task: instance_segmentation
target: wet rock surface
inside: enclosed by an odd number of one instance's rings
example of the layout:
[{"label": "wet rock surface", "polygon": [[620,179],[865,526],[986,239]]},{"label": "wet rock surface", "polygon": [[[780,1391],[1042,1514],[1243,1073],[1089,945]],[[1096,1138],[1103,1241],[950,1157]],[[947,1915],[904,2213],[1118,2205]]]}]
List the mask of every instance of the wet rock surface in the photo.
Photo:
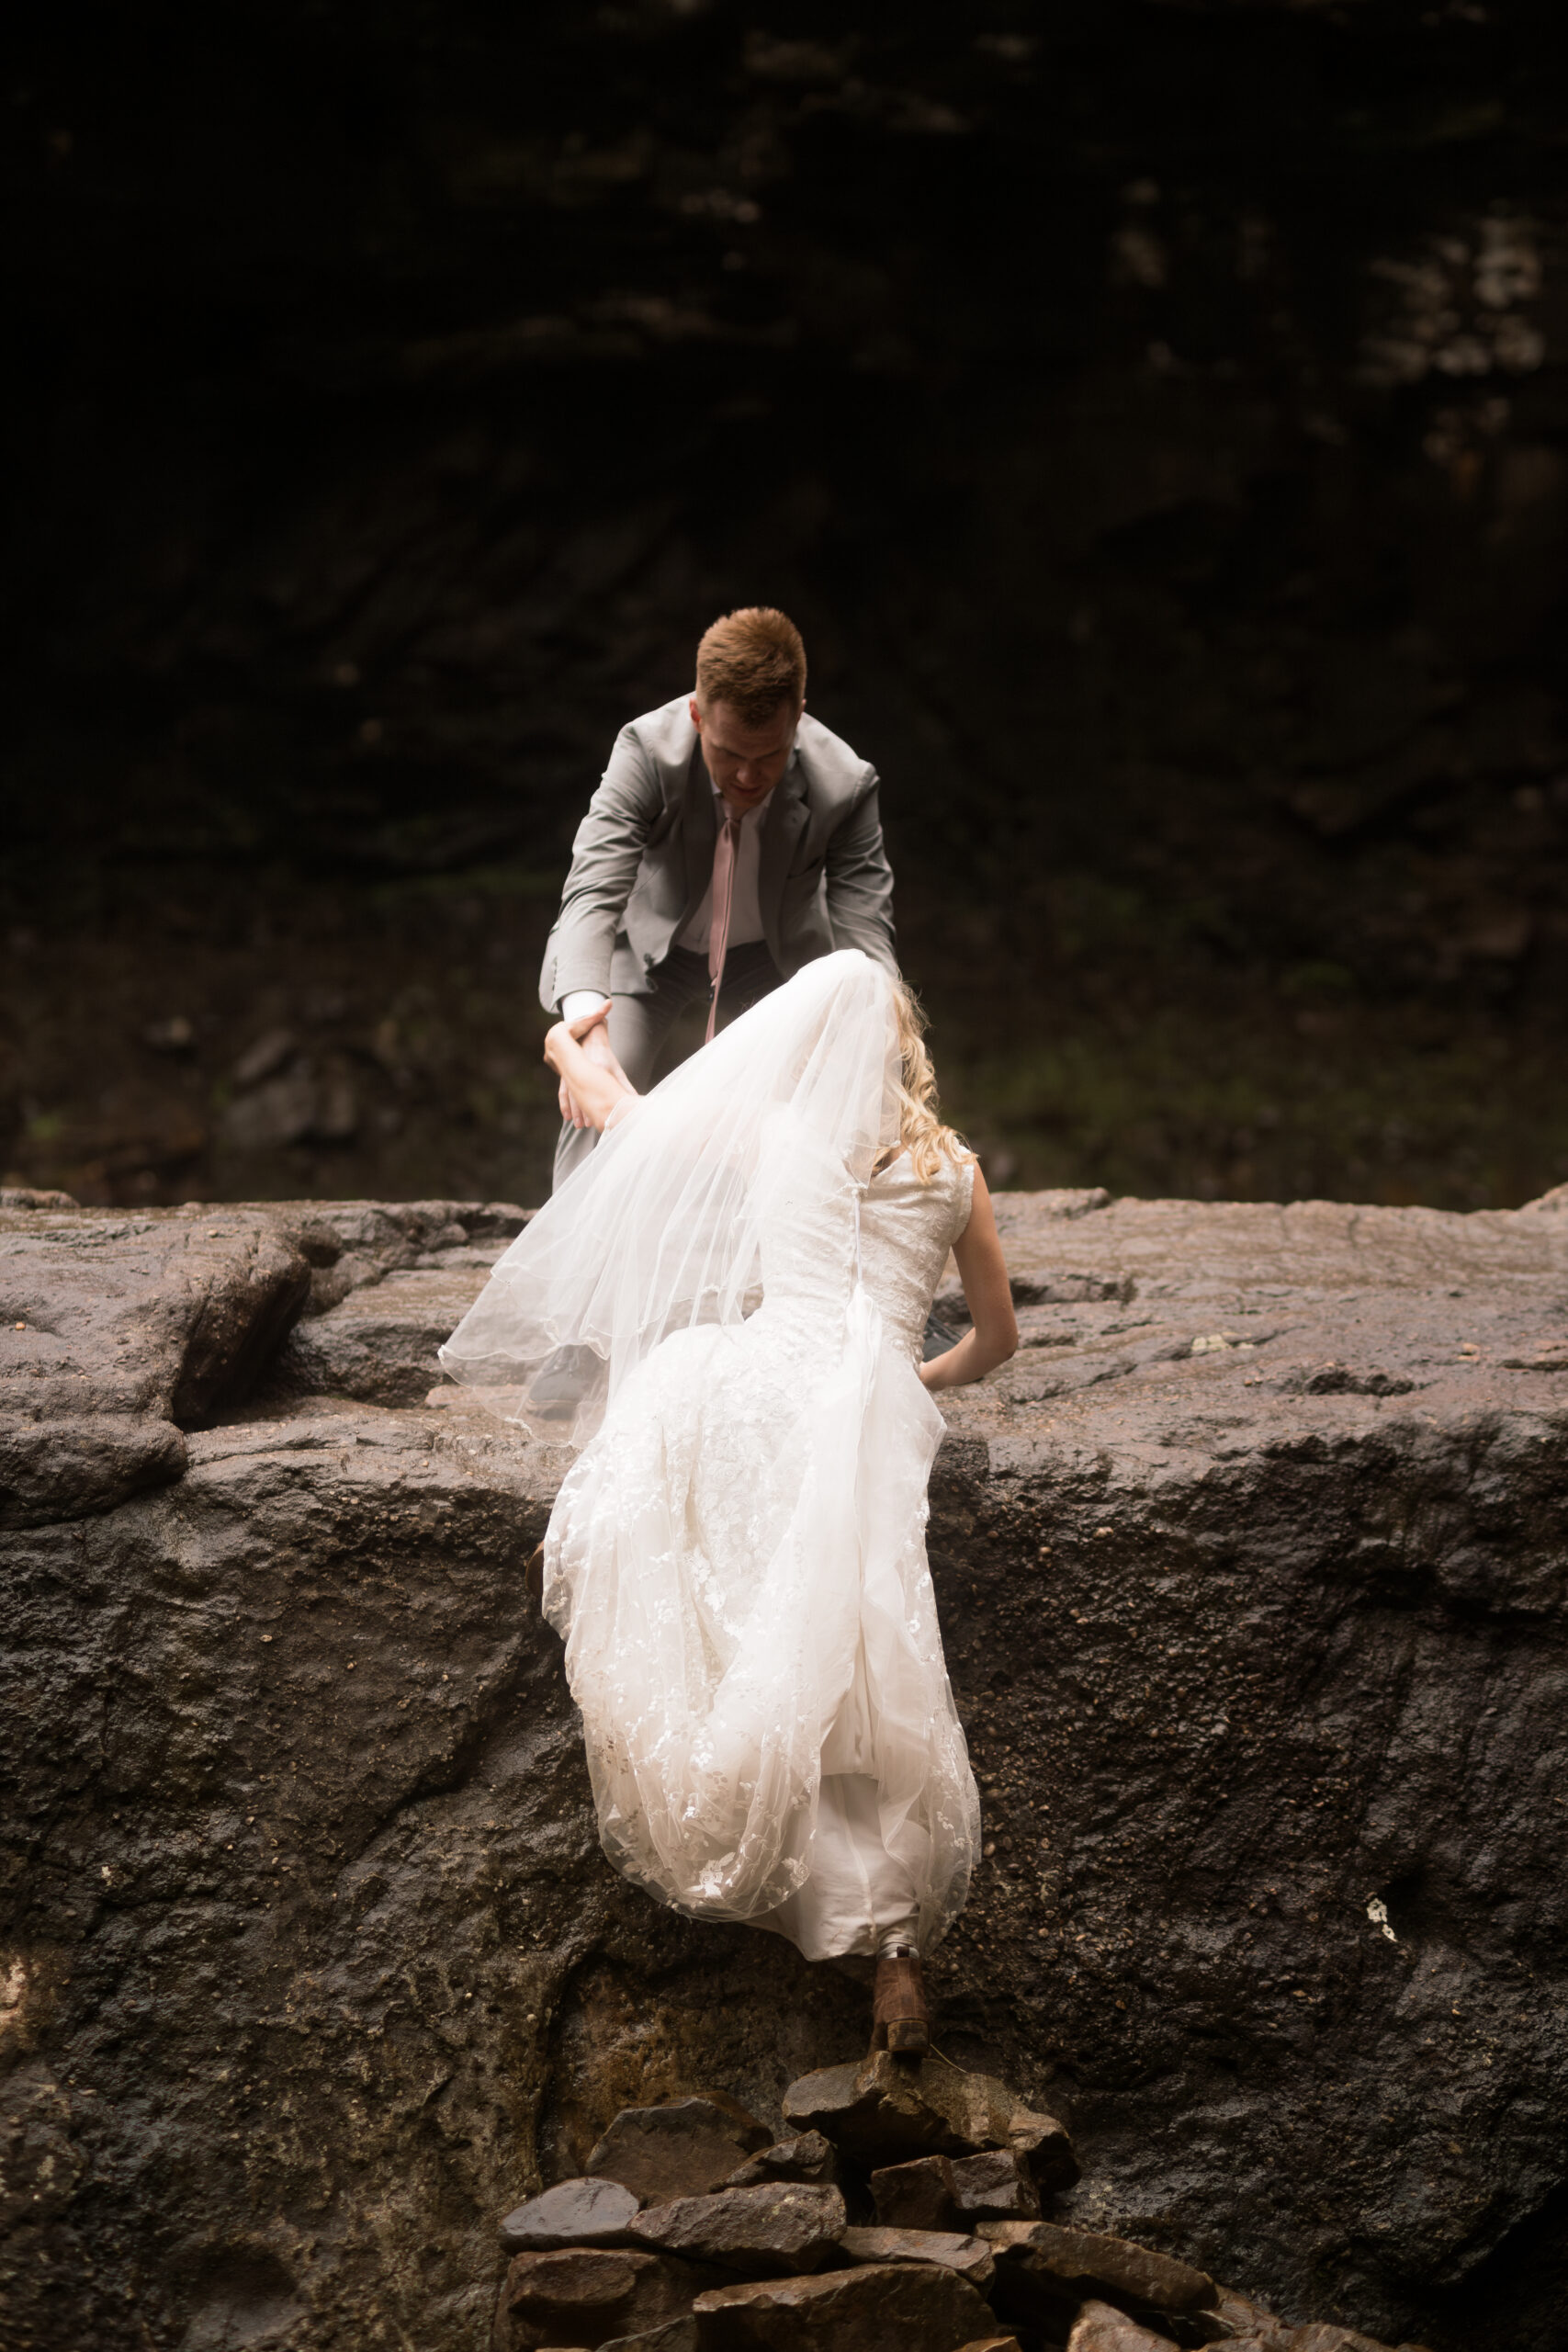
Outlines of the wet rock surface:
[{"label": "wet rock surface", "polygon": [[[1278,2349],[1314,2326],[1463,2352],[1479,2340],[1556,2352],[1567,2079],[1562,2025],[1562,1561],[1568,1554],[1568,1216],[1122,1203],[1066,1215],[1052,1195],[1001,1200],[1027,1344],[1001,1375],[945,1401],[930,1538],[949,1659],[981,1784],[987,1852],[963,1921],[930,1967],[941,2051],[1070,2129],[1083,2178],[1041,2195],[1049,2225],[1124,2242],[1240,2286],[1215,2304],[1232,2338]],[[492,1422],[464,1396],[396,1408],[303,1386],[281,1363],[273,1278],[348,1297],[414,1273],[476,1292],[514,1213],[442,1204],[353,1211],[323,1233],[319,1205],[104,1216],[44,1205],[0,1210],[0,1234],[29,1239],[28,1314],[76,1333],[88,1425],[158,1419],[179,1438],[182,1475],[85,1510],[70,1448],[40,1449],[39,1520],[9,1533],[3,2009],[8,2323],[23,2347],[124,2347],[483,2345],[503,2272],[499,2220],[550,2182],[583,2177],[619,2111],[702,2096],[720,2120],[705,2176],[632,2195],[705,2194],[833,2117],[915,2117],[914,2142],[840,2143],[841,2163],[886,2167],[940,2149],[957,2112],[985,2126],[950,2165],[1011,2153],[991,2093],[855,2092],[867,2006],[859,1984],[747,1929],[700,1928],[647,1903],[604,1862],[558,1654],[522,1589],[565,1458]],[[167,1419],[193,1363],[194,1422]],[[73,1301],[129,1300],[121,1325]]]}]

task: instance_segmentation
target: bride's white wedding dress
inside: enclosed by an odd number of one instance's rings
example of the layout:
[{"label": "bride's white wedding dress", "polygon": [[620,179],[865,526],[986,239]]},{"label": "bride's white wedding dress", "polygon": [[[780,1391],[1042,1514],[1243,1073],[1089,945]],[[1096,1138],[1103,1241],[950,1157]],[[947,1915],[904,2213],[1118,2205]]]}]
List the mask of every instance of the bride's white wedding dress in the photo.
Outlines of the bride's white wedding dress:
[{"label": "bride's white wedding dress", "polygon": [[[916,1371],[933,1289],[970,1214],[973,1161],[949,1159],[922,1185],[903,1155],[866,1174],[887,1147],[890,983],[865,957],[848,952],[809,967],[668,1079],[598,1149],[511,1250],[442,1358],[457,1375],[503,1384],[515,1400],[550,1345],[587,1341],[611,1366],[602,1419],[561,1486],[546,1540],[545,1611],[564,1637],[605,1851],[631,1879],[692,1916],[746,1920],[786,1933],[809,1958],[873,1951],[897,1928],[929,1950],[963,1905],[978,1839],[978,1802],[946,1673],[924,1543],[927,1478],[943,1423]],[[536,1229],[617,1150],[626,1181],[583,1186],[574,1220],[600,1259],[585,1283],[565,1243]],[[873,1049],[846,1064],[843,1023],[862,1023]],[[671,1154],[688,1164],[671,1193]]]}]

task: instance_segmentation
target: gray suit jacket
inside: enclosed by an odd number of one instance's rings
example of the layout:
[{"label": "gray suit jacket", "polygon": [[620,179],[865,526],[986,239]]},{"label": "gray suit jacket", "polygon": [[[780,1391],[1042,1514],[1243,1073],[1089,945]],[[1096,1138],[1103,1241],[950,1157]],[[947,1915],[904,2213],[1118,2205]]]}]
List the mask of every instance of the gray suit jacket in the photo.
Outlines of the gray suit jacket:
[{"label": "gray suit jacket", "polygon": [[[558,918],[547,945],[539,984],[542,1004],[551,1012],[574,989],[647,994],[654,972],[699,906],[711,880],[716,832],[714,796],[684,695],[624,728],[579,831]],[[855,946],[896,970],[890,869],[882,842],[875,771],[807,713],[801,718],[790,763],[764,805],[760,844],[759,897],[767,945],[784,977],[839,947]]]}]

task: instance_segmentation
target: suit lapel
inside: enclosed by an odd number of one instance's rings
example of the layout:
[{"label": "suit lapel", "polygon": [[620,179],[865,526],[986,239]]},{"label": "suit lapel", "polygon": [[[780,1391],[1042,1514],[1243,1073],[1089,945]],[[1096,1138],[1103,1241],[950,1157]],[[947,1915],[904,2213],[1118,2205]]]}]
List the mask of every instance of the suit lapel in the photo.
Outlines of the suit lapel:
[{"label": "suit lapel", "polygon": [[700,738],[694,746],[686,780],[683,817],[686,890],[686,903],[676,931],[683,930],[694,915],[711,884],[716,831],[712,785],[701,755]]},{"label": "suit lapel", "polygon": [[804,776],[797,750],[764,808],[759,848],[759,900],[766,942],[776,966],[784,969],[779,935],[779,922],[784,881],[798,839],[808,820]]}]

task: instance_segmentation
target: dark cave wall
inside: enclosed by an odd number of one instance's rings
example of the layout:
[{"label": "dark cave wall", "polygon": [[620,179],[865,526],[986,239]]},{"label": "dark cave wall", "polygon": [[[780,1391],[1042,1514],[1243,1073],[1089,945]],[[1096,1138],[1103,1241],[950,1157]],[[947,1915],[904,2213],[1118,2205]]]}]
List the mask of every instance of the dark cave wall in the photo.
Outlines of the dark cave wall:
[{"label": "dark cave wall", "polygon": [[550,1099],[536,1073],[533,970],[574,826],[617,725],[685,683],[694,635],[728,603],[773,598],[807,631],[814,707],[882,769],[906,963],[931,1001],[953,1105],[1006,1176],[1160,1192],[1517,1202],[1568,1172],[1561,1090],[1568,775],[1560,690],[1564,460],[1562,93],[1545,8],[1128,5],[964,19],[727,8],[296,10],[67,14],[37,31],[12,84],[12,280],[24,355],[5,587],[12,695],[3,1159],[15,1175],[111,1201],[309,1192],[536,1195],[547,1162]]}]

